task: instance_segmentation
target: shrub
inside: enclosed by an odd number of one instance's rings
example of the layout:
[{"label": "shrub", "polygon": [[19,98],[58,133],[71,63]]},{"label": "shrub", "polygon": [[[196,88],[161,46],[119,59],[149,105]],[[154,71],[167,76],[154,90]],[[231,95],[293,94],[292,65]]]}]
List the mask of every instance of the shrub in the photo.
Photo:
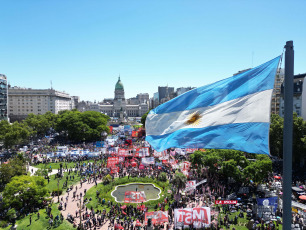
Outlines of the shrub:
[{"label": "shrub", "polygon": [[[62,189],[57,190],[59,189],[53,189],[52,194],[52,196],[57,196],[62,194]],[[59,193],[59,194],[58,195],[58,193]]]},{"label": "shrub", "polygon": [[161,181],[166,182],[167,180],[167,174],[164,172],[163,172],[159,174],[158,179]]},{"label": "shrub", "polygon": [[112,178],[109,174],[107,175],[103,178],[103,183],[105,184],[109,184],[112,180]]},{"label": "shrub", "polygon": [[38,169],[35,173],[34,175],[39,176],[43,176],[44,177],[48,175],[48,171],[45,169]]},{"label": "shrub", "polygon": [[0,223],[0,228],[6,228],[8,226],[8,222],[4,220],[1,220]]}]

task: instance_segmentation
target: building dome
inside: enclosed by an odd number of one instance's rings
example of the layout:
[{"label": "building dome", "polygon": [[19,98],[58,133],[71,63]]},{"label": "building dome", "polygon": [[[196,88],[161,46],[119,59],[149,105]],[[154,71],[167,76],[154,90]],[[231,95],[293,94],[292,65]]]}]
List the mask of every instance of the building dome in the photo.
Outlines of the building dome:
[{"label": "building dome", "polygon": [[124,87],[120,79],[120,76],[115,86],[115,90],[120,89],[120,90],[124,90]]}]

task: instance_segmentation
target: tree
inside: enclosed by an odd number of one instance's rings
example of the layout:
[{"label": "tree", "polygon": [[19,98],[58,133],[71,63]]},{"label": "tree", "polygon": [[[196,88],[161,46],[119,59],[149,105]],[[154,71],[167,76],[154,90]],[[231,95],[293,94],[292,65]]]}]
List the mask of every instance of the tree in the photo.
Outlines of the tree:
[{"label": "tree", "polygon": [[143,125],[143,127],[145,127],[145,123],[147,116],[150,111],[147,111],[141,118],[141,122]]},{"label": "tree", "polygon": [[239,151],[234,150],[214,149],[209,149],[201,154],[197,151],[191,155],[191,161],[198,162],[202,162],[203,160],[203,165],[206,166],[210,174],[217,175],[221,179],[226,180],[230,177],[234,179],[238,183],[245,182],[246,178],[248,181],[252,180],[259,183],[263,181],[268,175],[272,170],[272,162],[268,156],[263,154],[252,154],[246,153]]},{"label": "tree", "polygon": [[196,167],[200,168],[203,166],[204,166],[205,153],[201,151],[198,150],[196,151],[190,155],[190,161],[194,167],[198,166]]},{"label": "tree", "polygon": [[[306,121],[302,119],[304,118],[298,117],[296,113],[294,113],[293,116],[293,161],[297,163],[299,162],[299,161],[303,156],[303,155],[306,151],[305,136],[306,138]],[[271,155],[276,156],[280,158],[283,158],[283,127],[284,119],[278,115],[273,114],[271,117],[270,132],[269,141],[270,139],[270,149]]]},{"label": "tree", "polygon": [[26,213],[34,209],[39,208],[44,198],[49,196],[45,181],[42,177],[32,176],[28,176],[22,175],[24,176],[16,176],[12,178],[12,179],[6,186],[3,193],[3,199],[4,203],[7,208],[14,208],[17,210],[24,208]]},{"label": "tree", "polygon": [[96,141],[101,139],[101,134],[104,130],[109,134],[109,129],[107,126],[107,122],[109,117],[105,115],[98,112],[92,111],[87,111],[82,113],[78,111],[62,111],[58,116],[56,127],[56,130],[60,133],[64,133],[69,140],[77,142],[84,141]]},{"label": "tree", "polygon": [[165,172],[161,172],[158,176],[158,180],[161,181],[166,182],[167,180],[167,174]]},{"label": "tree", "polygon": [[16,145],[19,145],[27,142],[31,133],[29,128],[26,124],[15,122],[11,124],[9,122],[2,120],[0,123],[0,141],[2,141],[6,149],[9,149]]},{"label": "tree", "polygon": [[255,161],[250,161],[249,165],[243,170],[243,176],[248,183],[251,180],[256,183],[262,183],[263,180],[267,178],[270,172],[272,172],[272,162],[269,158],[268,156],[264,155],[258,154],[254,160]]},{"label": "tree", "polygon": [[276,156],[280,158],[282,158],[283,150],[283,124],[284,122],[283,118],[278,115],[274,114],[272,114],[271,117],[270,129],[269,136],[270,151],[271,155]]},{"label": "tree", "polygon": [[304,141],[303,141],[306,136],[306,122],[302,117],[298,117],[296,113],[294,113],[293,118],[293,162],[298,162],[305,156],[306,150],[306,146]]},{"label": "tree", "polygon": [[233,159],[225,161],[224,160],[221,164],[220,173],[224,178],[228,179],[229,177],[235,179],[235,181],[239,181],[239,180],[241,177],[241,172],[239,168],[238,167],[237,161],[236,161]]},{"label": "tree", "polygon": [[184,174],[180,172],[176,172],[175,176],[174,174],[174,179],[172,181],[173,185],[176,189],[177,190],[177,194],[179,194],[179,191],[185,189],[187,180],[187,178]]},{"label": "tree", "polygon": [[9,183],[12,177],[18,176],[26,174],[26,164],[25,159],[21,157],[18,155],[10,160],[7,164],[1,164],[0,169],[0,191],[2,191],[7,183]]},{"label": "tree", "polygon": [[32,113],[27,116],[27,117],[24,121],[24,122],[32,131],[32,135],[37,138],[40,138],[45,136],[52,126],[51,121],[50,123],[46,116],[49,116],[49,114],[45,115],[36,115]]}]

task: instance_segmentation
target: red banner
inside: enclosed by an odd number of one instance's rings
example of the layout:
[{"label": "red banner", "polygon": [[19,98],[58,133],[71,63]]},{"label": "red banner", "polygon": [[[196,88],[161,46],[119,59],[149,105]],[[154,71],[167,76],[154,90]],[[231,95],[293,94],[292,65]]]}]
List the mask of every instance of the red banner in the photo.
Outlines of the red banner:
[{"label": "red banner", "polygon": [[111,168],[111,172],[110,173],[112,174],[120,172],[119,171],[119,167],[116,166]]},{"label": "red banner", "polygon": [[192,153],[196,151],[198,149],[194,148],[187,148],[186,151],[188,153]]},{"label": "red banner", "polygon": [[136,131],[132,131],[132,137],[138,137],[138,132]]},{"label": "red banner", "polygon": [[118,156],[120,156],[125,157],[126,155],[126,151],[127,153],[128,149],[119,149],[118,152]]},{"label": "red banner", "polygon": [[119,162],[119,157],[108,157],[107,166],[109,168],[115,167]]},{"label": "red banner", "polygon": [[107,167],[111,169],[111,173],[117,173],[119,171],[119,167],[117,167],[117,165],[119,162],[119,157],[109,157],[107,163]]},{"label": "red banner", "polygon": [[200,208],[195,208],[175,209],[174,212],[174,218],[175,228],[187,228],[191,226],[192,224],[194,228],[198,228],[209,227],[211,220],[210,208],[208,207],[198,207]]},{"label": "red banner", "polygon": [[144,191],[138,191],[140,192],[132,191],[127,191],[125,192],[124,201],[126,203],[141,203],[146,201],[146,197]]},{"label": "red banner", "polygon": [[153,212],[146,212],[145,215],[145,225],[149,224],[148,223],[148,219],[151,219],[151,221],[153,225],[157,224],[157,225],[168,222],[168,211],[157,211]]},{"label": "red banner", "polygon": [[236,204],[239,202],[236,200],[215,200],[215,204]]}]

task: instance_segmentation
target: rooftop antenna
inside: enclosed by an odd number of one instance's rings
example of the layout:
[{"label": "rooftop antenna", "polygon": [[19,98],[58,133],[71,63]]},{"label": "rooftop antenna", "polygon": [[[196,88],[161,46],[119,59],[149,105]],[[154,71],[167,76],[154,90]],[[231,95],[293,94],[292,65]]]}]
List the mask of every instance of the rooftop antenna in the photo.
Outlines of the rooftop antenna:
[{"label": "rooftop antenna", "polygon": [[53,89],[52,86],[52,80],[50,81],[51,85],[51,91]]}]

